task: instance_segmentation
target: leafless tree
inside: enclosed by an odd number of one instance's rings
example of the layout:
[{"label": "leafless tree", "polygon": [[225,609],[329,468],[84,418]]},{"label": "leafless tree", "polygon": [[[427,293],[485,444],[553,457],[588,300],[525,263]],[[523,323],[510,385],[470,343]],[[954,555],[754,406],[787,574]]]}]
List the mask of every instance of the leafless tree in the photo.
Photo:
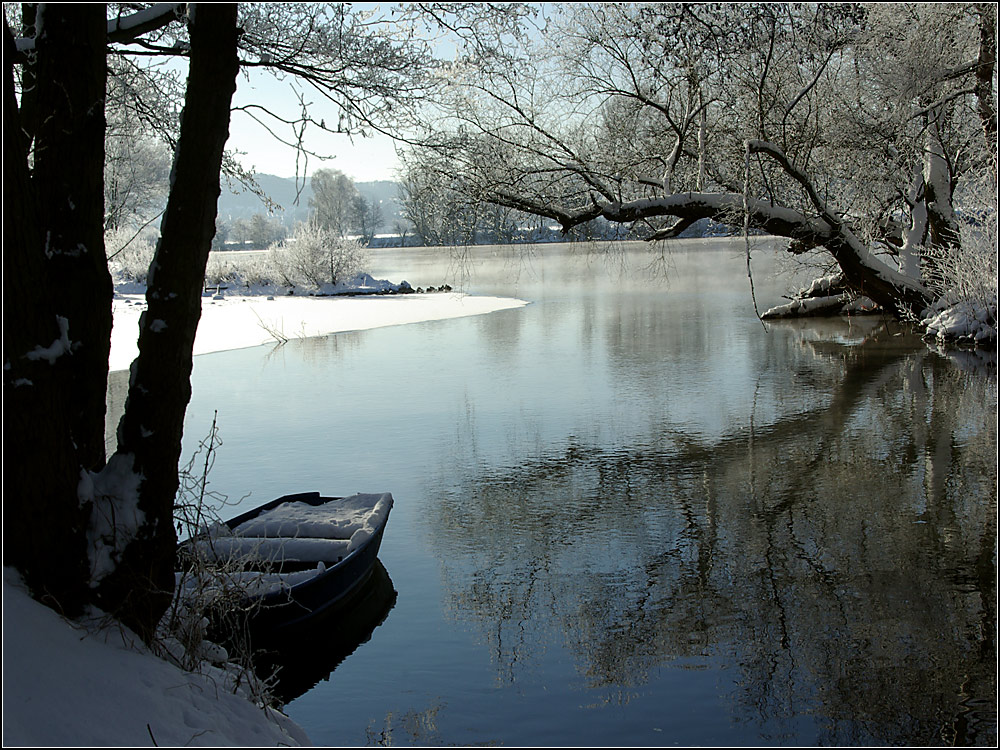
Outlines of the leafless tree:
[{"label": "leafless tree", "polygon": [[339,236],[313,221],[298,224],[290,242],[277,243],[269,249],[269,256],[283,283],[289,286],[295,286],[319,288],[327,284],[335,285],[359,273],[366,271],[370,260],[367,249],[357,240]]},{"label": "leafless tree", "polygon": [[839,266],[848,287],[900,315],[928,308],[937,294],[926,285],[934,263],[927,249],[959,245],[961,233],[954,203],[968,178],[995,170],[995,8],[955,4],[886,6],[759,4],[575,4],[558,8],[543,31],[499,55],[477,46],[445,73],[450,97],[447,122],[435,107],[420,144],[449,161],[466,197],[550,218],[567,230],[598,219],[645,226],[650,239],[668,239],[703,217],[788,238],[792,253],[815,251]]},{"label": "leafless tree", "polygon": [[382,225],[384,217],[380,201],[375,199],[370,200],[363,195],[359,193],[354,204],[354,216],[355,228],[365,244],[370,244]]},{"label": "leafless tree", "polygon": [[515,241],[519,227],[528,219],[523,213],[499,204],[483,203],[471,197],[469,189],[463,184],[464,178],[460,165],[452,162],[450,155],[428,150],[414,150],[405,155],[400,175],[399,192],[403,215],[412,224],[423,245],[465,245],[481,242],[505,243]]},{"label": "leafless tree", "polygon": [[337,169],[320,169],[312,174],[311,183],[313,193],[309,200],[314,222],[337,237],[344,237],[354,225],[355,203],[358,192],[352,180]]}]

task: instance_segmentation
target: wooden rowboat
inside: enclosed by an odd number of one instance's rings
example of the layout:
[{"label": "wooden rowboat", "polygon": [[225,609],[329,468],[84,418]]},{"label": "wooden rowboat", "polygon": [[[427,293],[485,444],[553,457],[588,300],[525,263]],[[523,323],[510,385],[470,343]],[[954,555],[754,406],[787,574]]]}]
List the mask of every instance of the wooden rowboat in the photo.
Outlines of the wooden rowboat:
[{"label": "wooden rowboat", "polygon": [[390,494],[361,494],[341,498],[325,497],[316,492],[285,495],[242,514],[181,544],[178,559],[190,570],[192,561],[210,561],[215,568],[225,570],[226,580],[240,591],[240,609],[249,612],[248,625],[254,647],[281,639],[297,629],[351,606],[352,600],[371,577],[393,500]]}]

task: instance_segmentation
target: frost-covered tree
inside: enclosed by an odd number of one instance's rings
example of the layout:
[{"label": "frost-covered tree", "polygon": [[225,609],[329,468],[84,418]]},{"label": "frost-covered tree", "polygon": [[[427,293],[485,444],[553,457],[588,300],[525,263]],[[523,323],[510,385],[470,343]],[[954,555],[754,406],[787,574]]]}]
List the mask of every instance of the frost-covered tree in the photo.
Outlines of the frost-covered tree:
[{"label": "frost-covered tree", "polygon": [[434,157],[432,152],[419,152],[411,152],[405,159],[398,183],[398,192],[402,215],[411,225],[415,234],[422,245],[438,245],[443,243],[449,203],[445,199],[444,182],[435,174],[425,167],[427,156]]},{"label": "frost-covered tree", "polygon": [[105,189],[105,229],[110,231],[130,227],[137,227],[155,219],[162,209],[165,200],[171,163],[171,154],[163,144],[150,138],[135,138],[127,131],[119,130],[106,136],[104,191]]},{"label": "frost-covered tree", "polygon": [[[112,48],[106,58],[108,66],[105,105],[106,124],[105,147],[105,228],[112,231],[129,226],[134,228],[153,221],[164,208],[173,151],[177,144],[180,108],[183,102],[184,86],[179,70],[157,66],[140,65],[124,54],[117,54]],[[28,13],[32,12],[34,6],[26,6]],[[22,102],[28,98],[22,92]]]},{"label": "frost-covered tree", "polygon": [[370,200],[359,192],[355,197],[353,203],[353,225],[365,245],[370,244],[381,225],[383,220],[382,210],[378,200]]},{"label": "frost-covered tree", "polygon": [[257,249],[263,249],[284,238],[286,230],[279,220],[269,217],[262,213],[258,213],[248,218],[238,218],[232,221],[228,229],[234,240],[242,244],[250,243],[251,247]]},{"label": "frost-covered tree", "polygon": [[422,145],[449,162],[466,197],[553,219],[566,231],[601,218],[621,224],[645,224],[651,239],[669,239],[703,217],[788,238],[791,253],[813,252],[838,268],[847,287],[900,315],[924,311],[938,295],[928,284],[940,248],[961,246],[961,214],[956,208],[968,181],[986,175],[996,181],[995,6],[991,4],[847,5],[817,4],[586,4],[561,5],[537,33],[499,51],[475,42],[448,72],[450,107],[430,110]]},{"label": "frost-covered tree", "polygon": [[[426,94],[429,54],[402,25],[372,22],[364,13],[342,4],[205,4],[24,4],[16,33],[5,5],[3,253],[4,401],[4,563],[18,568],[36,597],[70,616],[95,603],[150,640],[172,594],[176,539],[172,515],[185,410],[189,401],[193,343],[201,308],[201,290],[215,224],[221,172],[235,167],[225,148],[238,69],[259,67],[297,80],[331,103],[341,115],[332,125],[314,121],[305,105],[291,117],[247,105],[240,111],[290,129],[294,145],[308,126],[347,133],[398,122],[413,103]],[[113,288],[104,246],[106,144],[109,92],[122,95],[151,131],[158,128],[174,152],[167,203],[147,281],[147,310],[140,322],[138,358],[132,364],[128,396],[113,455],[106,456],[104,431]],[[186,63],[186,73],[153,86],[109,87],[108,74],[156,82],[153,63],[169,58]]]},{"label": "frost-covered tree", "polygon": [[326,284],[335,284],[367,270],[369,259],[368,252],[359,241],[342,237],[312,221],[298,224],[290,241],[276,244],[269,249],[270,262],[277,270],[282,282],[287,285],[319,288]]},{"label": "frost-covered tree", "polygon": [[486,204],[471,198],[464,186],[460,165],[453,164],[448,155],[426,150],[408,152],[403,159],[398,190],[403,216],[414,226],[414,231],[424,245],[469,245],[481,240],[507,243],[513,239],[520,215],[504,206]]},{"label": "frost-covered tree", "polygon": [[357,189],[351,179],[338,170],[330,169],[320,169],[313,173],[310,182],[313,192],[309,200],[309,205],[312,211],[312,219],[321,227],[337,236],[342,237],[348,233],[355,223],[355,201],[358,195]]}]

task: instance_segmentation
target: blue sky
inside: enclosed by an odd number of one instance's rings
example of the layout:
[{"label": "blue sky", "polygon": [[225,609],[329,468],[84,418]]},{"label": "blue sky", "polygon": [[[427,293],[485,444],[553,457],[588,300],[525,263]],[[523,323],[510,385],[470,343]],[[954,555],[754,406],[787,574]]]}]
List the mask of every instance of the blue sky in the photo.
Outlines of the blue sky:
[{"label": "blue sky", "polygon": [[[394,143],[391,138],[378,133],[366,138],[330,134],[314,128],[306,132],[306,147],[313,152],[334,158],[321,161],[310,156],[307,167],[308,175],[320,167],[339,169],[355,181],[395,180],[399,164]],[[294,119],[299,115],[300,107],[293,86],[306,95],[306,102],[310,104],[310,116],[315,120],[337,121],[339,112],[335,106],[309,87],[293,82],[291,76],[279,81],[271,72],[250,68],[246,75],[240,74],[233,107],[254,103],[263,105],[285,118]],[[229,148],[247,153],[239,158],[242,164],[256,172],[286,177],[296,177],[296,154],[294,149],[279,142],[265,128],[244,112],[234,111],[231,119]],[[374,13],[376,18],[388,14],[396,3],[352,3],[354,11]],[[455,46],[439,40],[436,44],[439,54],[453,55]],[[285,125],[284,131],[275,131],[287,140],[292,138],[291,130]],[[299,173],[301,177],[303,163],[299,162]],[[274,127],[282,124],[271,120]]]}]

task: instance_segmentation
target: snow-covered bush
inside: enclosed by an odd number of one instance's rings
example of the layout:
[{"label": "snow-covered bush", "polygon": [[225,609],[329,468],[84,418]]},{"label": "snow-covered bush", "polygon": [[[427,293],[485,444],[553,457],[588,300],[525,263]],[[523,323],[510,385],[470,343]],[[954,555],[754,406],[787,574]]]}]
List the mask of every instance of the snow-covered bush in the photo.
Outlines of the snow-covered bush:
[{"label": "snow-covered bush", "polygon": [[206,271],[206,283],[211,286],[228,285],[250,288],[255,287],[268,287],[279,283],[281,277],[270,261],[270,256],[262,254],[232,256],[226,253],[210,253]]},{"label": "snow-covered bush", "polygon": [[120,229],[110,231],[105,234],[105,249],[111,271],[121,281],[144,283],[148,275],[148,270],[155,251],[156,239],[154,232],[148,231],[137,234],[132,229]]},{"label": "snow-covered bush", "polygon": [[319,288],[325,284],[333,284],[367,270],[369,262],[369,252],[356,240],[339,237],[314,222],[298,224],[291,239],[272,245],[268,255],[282,282],[289,286],[307,286]]},{"label": "snow-covered bush", "polygon": [[971,207],[959,212],[961,243],[956,247],[944,247],[926,251],[934,271],[927,282],[938,298],[937,304],[925,314],[925,326],[928,334],[942,340],[964,340],[970,343],[982,343],[996,340],[998,285],[998,230],[996,169],[988,171],[981,179],[965,187]]}]

